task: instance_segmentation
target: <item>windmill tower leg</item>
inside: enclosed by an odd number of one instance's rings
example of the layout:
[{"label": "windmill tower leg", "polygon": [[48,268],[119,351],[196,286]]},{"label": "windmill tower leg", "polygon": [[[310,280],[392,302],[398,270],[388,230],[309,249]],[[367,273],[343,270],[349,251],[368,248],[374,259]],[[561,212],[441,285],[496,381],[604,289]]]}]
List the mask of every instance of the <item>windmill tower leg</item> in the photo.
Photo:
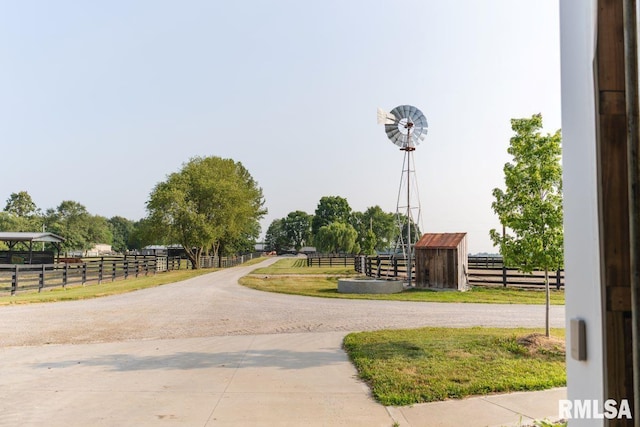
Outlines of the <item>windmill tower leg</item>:
[{"label": "windmill tower leg", "polygon": [[[413,154],[415,147],[407,147],[400,149],[405,152],[399,190],[398,195],[396,213],[399,231],[396,246],[396,253],[401,247],[403,255],[407,261],[407,285],[412,287],[413,277],[413,271],[414,249],[415,241],[414,234],[417,234],[418,229],[414,230],[411,228],[420,224],[420,210],[421,212]],[[406,224],[406,230],[403,228]]]}]

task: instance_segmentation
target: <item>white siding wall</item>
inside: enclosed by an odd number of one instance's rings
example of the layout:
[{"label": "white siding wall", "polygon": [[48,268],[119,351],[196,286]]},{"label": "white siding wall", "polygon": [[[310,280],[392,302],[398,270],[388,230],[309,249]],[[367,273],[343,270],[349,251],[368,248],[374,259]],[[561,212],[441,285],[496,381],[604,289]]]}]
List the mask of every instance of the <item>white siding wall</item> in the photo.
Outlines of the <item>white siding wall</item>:
[{"label": "white siding wall", "polygon": [[[596,399],[602,402],[604,397],[604,366],[603,333],[598,216],[598,205],[596,165],[596,134],[593,65],[595,46],[596,0],[560,0],[561,50],[563,162],[564,176],[565,244],[567,343],[567,353],[570,353],[569,319],[582,318],[586,323],[587,345],[587,360],[583,362],[575,361],[567,354],[568,399]],[[571,427],[603,425],[603,420],[576,420],[570,422]]]}]

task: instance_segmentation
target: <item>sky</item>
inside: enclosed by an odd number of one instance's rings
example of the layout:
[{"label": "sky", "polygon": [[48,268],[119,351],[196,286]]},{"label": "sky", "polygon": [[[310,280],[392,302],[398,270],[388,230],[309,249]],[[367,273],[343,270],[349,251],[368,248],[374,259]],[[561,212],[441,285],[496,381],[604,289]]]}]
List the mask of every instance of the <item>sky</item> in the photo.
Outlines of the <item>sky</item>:
[{"label": "sky", "polygon": [[0,0],[0,142],[1,152],[0,209],[11,194],[26,190],[40,209],[56,208],[64,199],[79,202],[93,215],[120,216],[136,221],[146,216],[145,205],[154,186],[195,156],[217,156],[242,162],[263,190],[268,213],[261,222],[263,235],[271,222],[297,209],[312,214],[322,196],[344,196],[355,212],[377,205],[388,212],[396,212],[404,154],[386,138],[383,126],[376,123],[377,107],[389,110],[406,103],[421,109],[429,123],[428,134],[414,154],[423,232],[467,232],[469,252],[498,252],[489,239],[489,229],[501,227],[491,208],[493,188],[504,187],[503,166],[509,159],[510,120],[542,113],[545,133],[560,130],[559,0],[309,0],[234,0],[115,0],[95,2],[28,0],[16,2]]}]

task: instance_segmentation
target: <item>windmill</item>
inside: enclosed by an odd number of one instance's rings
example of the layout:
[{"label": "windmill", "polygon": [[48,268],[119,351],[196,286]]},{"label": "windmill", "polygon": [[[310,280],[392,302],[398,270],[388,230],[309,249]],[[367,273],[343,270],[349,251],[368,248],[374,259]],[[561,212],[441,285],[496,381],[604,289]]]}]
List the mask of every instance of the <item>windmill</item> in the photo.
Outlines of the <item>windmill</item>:
[{"label": "windmill", "polygon": [[[425,115],[417,108],[407,105],[401,105],[388,112],[378,108],[378,124],[384,124],[387,137],[404,152],[403,166],[398,194],[396,214],[398,225],[400,231],[396,249],[400,246],[407,261],[408,286],[412,285],[412,266],[413,252],[412,248],[415,244],[411,229],[412,224],[419,224],[421,207],[419,199],[413,154],[417,146],[426,137],[428,125]],[[403,212],[406,216],[406,242],[403,230]],[[406,205],[404,205],[404,195],[406,195]]]}]

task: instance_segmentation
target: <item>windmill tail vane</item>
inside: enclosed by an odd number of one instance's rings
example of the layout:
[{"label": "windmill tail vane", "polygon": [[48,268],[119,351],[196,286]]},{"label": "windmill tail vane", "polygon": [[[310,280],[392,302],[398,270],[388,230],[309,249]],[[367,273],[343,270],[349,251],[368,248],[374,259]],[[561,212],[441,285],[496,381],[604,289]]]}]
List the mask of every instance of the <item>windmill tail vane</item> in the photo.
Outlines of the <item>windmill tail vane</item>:
[{"label": "windmill tail vane", "polygon": [[378,108],[377,111],[377,123],[380,124],[393,124],[398,123],[398,119],[393,115],[392,114],[387,112],[380,108]]}]

